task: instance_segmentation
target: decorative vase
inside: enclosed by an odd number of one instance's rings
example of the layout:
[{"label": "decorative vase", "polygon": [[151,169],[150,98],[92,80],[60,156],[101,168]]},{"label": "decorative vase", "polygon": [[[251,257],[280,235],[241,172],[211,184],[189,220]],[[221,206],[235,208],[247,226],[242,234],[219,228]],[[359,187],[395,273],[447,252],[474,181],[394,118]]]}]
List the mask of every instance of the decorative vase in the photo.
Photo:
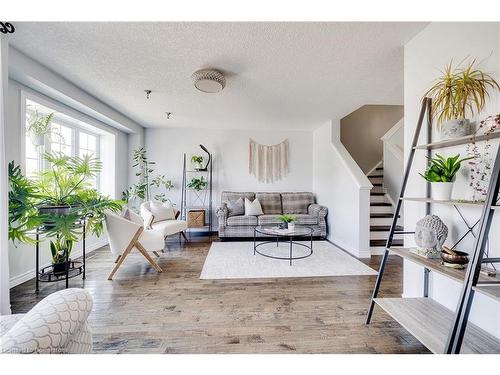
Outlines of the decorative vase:
[{"label": "decorative vase", "polygon": [[454,182],[432,182],[431,185],[432,195],[432,199],[437,200],[444,201],[451,200],[452,193],[453,187]]},{"label": "decorative vase", "polygon": [[290,231],[294,231],[295,229],[295,222],[289,222],[288,224],[288,228]]},{"label": "decorative vase", "polygon": [[203,166],[201,162],[195,162],[194,164],[194,168],[195,170],[199,170],[203,169]]},{"label": "decorative vase", "polygon": [[43,134],[38,134],[30,132],[29,131],[29,136],[32,143],[35,147],[44,145],[45,137],[45,135]]},{"label": "decorative vase", "polygon": [[278,226],[279,229],[287,229],[288,227],[287,223],[283,222],[281,223],[279,223]]},{"label": "decorative vase", "polygon": [[451,120],[446,122],[442,124],[440,138],[441,136],[441,140],[456,138],[467,136],[472,134],[472,129],[469,119],[457,119]]},{"label": "decorative vase", "polygon": [[437,215],[427,215],[416,223],[416,227],[414,236],[415,242],[418,247],[414,252],[419,255],[428,258],[439,258],[442,246],[446,239],[448,234],[448,228]]}]

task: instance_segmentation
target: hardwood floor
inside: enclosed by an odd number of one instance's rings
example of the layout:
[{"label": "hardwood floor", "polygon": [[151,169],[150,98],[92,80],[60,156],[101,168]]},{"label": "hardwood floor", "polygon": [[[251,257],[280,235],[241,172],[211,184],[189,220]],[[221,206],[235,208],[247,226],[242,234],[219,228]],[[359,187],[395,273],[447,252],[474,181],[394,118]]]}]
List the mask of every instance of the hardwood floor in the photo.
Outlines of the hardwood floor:
[{"label": "hardwood floor", "polygon": [[[104,247],[90,254],[87,259],[87,279],[83,286],[93,294],[94,306],[89,321],[93,331],[95,353],[428,353],[427,349],[377,306],[371,326],[365,326],[364,320],[375,276],[356,276],[284,279],[212,281],[198,279],[212,239],[217,238],[199,237],[186,244],[173,241],[167,242],[169,249],[158,261],[164,272],[159,275],[141,255],[134,251],[117,272],[113,281],[108,281],[107,276],[114,264],[114,259],[108,248]],[[26,312],[43,297],[64,287],[64,283],[42,284],[39,296],[34,294],[34,280],[11,289],[12,313]],[[400,257],[390,257],[382,286],[382,296],[401,296],[402,263]],[[79,277],[70,281],[70,287],[82,287],[83,283]],[[381,257],[375,257],[366,264],[376,269]]]}]

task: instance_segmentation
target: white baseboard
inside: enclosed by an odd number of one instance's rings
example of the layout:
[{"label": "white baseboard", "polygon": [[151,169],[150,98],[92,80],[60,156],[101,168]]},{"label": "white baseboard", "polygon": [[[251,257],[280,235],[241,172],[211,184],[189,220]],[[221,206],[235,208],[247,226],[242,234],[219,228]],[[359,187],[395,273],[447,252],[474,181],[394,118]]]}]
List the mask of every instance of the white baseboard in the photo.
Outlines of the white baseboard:
[{"label": "white baseboard", "polygon": [[[10,289],[34,278],[35,274],[35,269],[33,268],[23,273],[10,278],[9,283]],[[108,241],[106,237],[104,237],[95,242],[91,245],[87,245],[86,254],[87,255],[92,252],[108,244]],[[76,258],[81,257],[83,252],[80,248],[79,250],[72,252],[72,258]],[[50,261],[49,263],[41,264],[40,267],[42,268],[50,265]]]},{"label": "white baseboard", "polygon": [[354,249],[338,241],[333,241],[329,239],[327,239],[328,242],[346,252],[357,258],[370,258],[371,255],[369,251],[368,252],[364,251],[359,251],[358,249]]}]

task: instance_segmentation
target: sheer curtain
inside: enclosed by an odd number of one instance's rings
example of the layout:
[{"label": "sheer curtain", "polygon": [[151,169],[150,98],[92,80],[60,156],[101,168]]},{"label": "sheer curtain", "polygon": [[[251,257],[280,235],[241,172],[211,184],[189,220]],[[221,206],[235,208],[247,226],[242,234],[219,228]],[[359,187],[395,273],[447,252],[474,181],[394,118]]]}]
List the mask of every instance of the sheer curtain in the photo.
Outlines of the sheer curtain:
[{"label": "sheer curtain", "polygon": [[7,61],[8,45],[5,35],[0,34],[0,127],[0,315],[7,315],[11,313],[10,306],[9,269],[8,238],[8,202],[7,165],[5,151],[5,107],[7,91],[8,71]]}]

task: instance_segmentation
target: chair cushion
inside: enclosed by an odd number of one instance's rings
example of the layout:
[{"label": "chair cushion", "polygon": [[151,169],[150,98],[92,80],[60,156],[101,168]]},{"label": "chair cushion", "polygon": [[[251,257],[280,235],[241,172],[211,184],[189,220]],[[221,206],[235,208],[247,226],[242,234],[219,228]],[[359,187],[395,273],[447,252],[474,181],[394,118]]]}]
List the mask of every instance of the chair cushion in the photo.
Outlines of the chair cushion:
[{"label": "chair cushion", "polygon": [[264,214],[282,214],[281,199],[281,193],[265,192],[260,192],[256,194],[256,198],[259,199],[260,205],[261,203],[262,210]]},{"label": "chair cushion", "polygon": [[[295,214],[296,220],[296,224],[301,225],[314,225],[318,224],[318,217],[313,215],[303,214]],[[283,223],[279,219],[279,215],[262,215],[258,217],[258,225],[273,225]]]},{"label": "chair cushion", "polygon": [[161,230],[149,229],[151,230],[146,230],[142,232],[141,236],[139,237],[139,241],[147,251],[156,251],[161,250],[165,247],[164,240],[165,236],[163,234]]},{"label": "chair cushion", "polygon": [[235,201],[239,199],[240,198],[244,199],[247,198],[252,201],[255,199],[255,193],[251,192],[231,192],[225,191],[221,193],[221,202],[226,204],[230,201]]},{"label": "chair cushion", "polygon": [[158,222],[166,220],[171,220],[175,219],[175,211],[173,207],[170,205],[171,204],[152,201],[150,203],[150,210],[154,218],[153,222]]},{"label": "chair cushion", "polygon": [[14,326],[17,321],[21,319],[25,314],[12,314],[10,315],[0,316],[0,337],[1,337]]},{"label": "chair cushion", "polygon": [[228,217],[242,215],[246,214],[245,213],[245,208],[244,201],[242,197],[241,197],[234,201],[228,201],[227,204],[228,213]]},{"label": "chair cushion", "polygon": [[262,215],[263,213],[262,208],[258,199],[256,198],[252,203],[249,199],[245,198],[245,215],[248,216],[255,216]]},{"label": "chair cushion", "polygon": [[314,195],[309,192],[298,192],[296,193],[281,193],[283,212],[285,214],[307,214],[309,205],[314,203]]},{"label": "chair cushion", "polygon": [[256,216],[248,216],[243,215],[239,216],[235,216],[229,217],[227,219],[227,225],[230,226],[256,226],[258,221]]},{"label": "chair cushion", "polygon": [[182,220],[165,220],[160,222],[154,222],[152,225],[152,230],[161,233],[163,237],[181,232],[187,229],[188,226],[186,221]]}]

